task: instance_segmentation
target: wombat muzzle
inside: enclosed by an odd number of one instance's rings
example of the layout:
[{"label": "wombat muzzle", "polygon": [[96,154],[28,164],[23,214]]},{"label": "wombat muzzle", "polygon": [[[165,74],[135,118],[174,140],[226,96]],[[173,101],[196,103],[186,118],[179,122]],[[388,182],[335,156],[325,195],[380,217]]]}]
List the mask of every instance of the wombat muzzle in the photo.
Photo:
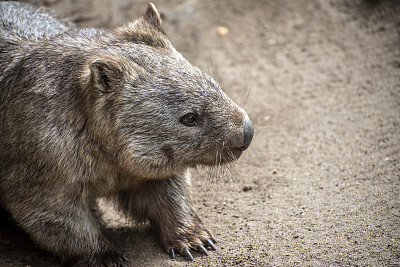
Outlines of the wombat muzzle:
[{"label": "wombat muzzle", "polygon": [[245,116],[245,117],[243,120],[243,134],[244,136],[243,145],[240,149],[243,151],[247,149],[250,145],[251,142],[253,138],[254,133],[254,129],[251,120],[248,118],[250,117]]},{"label": "wombat muzzle", "polygon": [[246,114],[242,122],[243,138],[243,140],[238,140],[238,143],[230,147],[229,151],[234,155],[235,160],[239,159],[243,151],[244,151],[249,147],[254,135],[254,129],[251,121]]}]

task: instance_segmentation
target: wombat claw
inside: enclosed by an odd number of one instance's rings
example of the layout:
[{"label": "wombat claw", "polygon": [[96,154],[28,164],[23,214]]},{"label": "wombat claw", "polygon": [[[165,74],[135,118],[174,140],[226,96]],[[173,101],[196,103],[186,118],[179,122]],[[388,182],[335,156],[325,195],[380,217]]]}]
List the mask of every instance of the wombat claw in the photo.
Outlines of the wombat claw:
[{"label": "wombat claw", "polygon": [[188,248],[184,248],[182,252],[182,253],[188,261],[193,261],[194,259]]},{"label": "wombat claw", "polygon": [[212,237],[212,240],[208,239],[204,240],[204,242],[207,246],[211,248],[211,250],[216,250],[217,248],[215,244],[213,243],[217,243],[214,237],[212,235],[211,239]]},{"label": "wombat claw", "polygon": [[200,244],[200,245],[197,246],[197,251],[202,253],[203,254],[208,256],[209,254],[207,250],[204,246]]},{"label": "wombat claw", "polygon": [[172,259],[175,259],[176,258],[175,249],[171,248],[169,249],[169,253]]}]

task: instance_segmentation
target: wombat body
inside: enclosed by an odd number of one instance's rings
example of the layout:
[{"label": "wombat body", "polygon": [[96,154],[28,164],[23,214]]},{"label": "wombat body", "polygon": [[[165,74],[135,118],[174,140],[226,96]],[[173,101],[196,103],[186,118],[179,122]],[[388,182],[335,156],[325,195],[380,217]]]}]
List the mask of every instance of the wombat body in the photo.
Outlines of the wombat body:
[{"label": "wombat body", "polygon": [[122,27],[110,31],[95,29],[76,29],[31,6],[13,2],[1,2],[0,8],[0,204],[38,245],[71,263],[77,261],[92,266],[123,266],[127,261],[102,234],[89,206],[101,197],[112,199],[127,216],[139,221],[148,220],[159,229],[164,247],[174,258],[176,252],[192,260],[191,248],[207,254],[206,247],[214,249],[213,238],[209,229],[201,222],[191,205],[189,168],[201,165],[214,166],[235,161],[250,144],[253,134],[253,129],[247,114],[222,92],[218,84],[211,78],[188,62],[172,46],[163,31],[159,14],[151,2],[144,16]]}]

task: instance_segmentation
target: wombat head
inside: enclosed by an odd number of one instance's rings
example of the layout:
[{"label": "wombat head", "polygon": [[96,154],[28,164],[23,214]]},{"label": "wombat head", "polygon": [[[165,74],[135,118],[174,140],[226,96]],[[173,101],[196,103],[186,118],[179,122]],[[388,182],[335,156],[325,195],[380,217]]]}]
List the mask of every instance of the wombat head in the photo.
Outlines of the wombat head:
[{"label": "wombat head", "polygon": [[97,124],[96,130],[114,146],[110,149],[116,156],[118,163],[125,174],[146,178],[161,178],[176,174],[190,167],[201,165],[215,166],[234,161],[239,158],[242,152],[249,146],[253,136],[253,126],[246,112],[232,101],[212,78],[190,63],[173,48],[162,29],[160,16],[151,2],[144,16],[113,32],[112,46],[92,57],[89,63],[88,79],[91,92],[91,105],[94,110],[94,120]]}]

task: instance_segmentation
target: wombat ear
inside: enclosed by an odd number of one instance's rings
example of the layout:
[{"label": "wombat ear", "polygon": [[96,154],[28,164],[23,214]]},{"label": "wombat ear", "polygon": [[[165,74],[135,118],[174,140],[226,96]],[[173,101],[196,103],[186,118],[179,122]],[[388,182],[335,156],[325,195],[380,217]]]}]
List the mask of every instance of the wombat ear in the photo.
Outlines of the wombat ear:
[{"label": "wombat ear", "polygon": [[117,81],[121,79],[123,72],[119,63],[120,62],[110,59],[99,58],[101,59],[96,59],[89,64],[93,85],[99,89],[104,92],[108,92],[112,90],[113,84]]},{"label": "wombat ear", "polygon": [[153,26],[160,31],[164,31],[162,29],[162,23],[160,15],[158,11],[153,3],[149,2],[149,4],[144,16],[144,20]]}]

